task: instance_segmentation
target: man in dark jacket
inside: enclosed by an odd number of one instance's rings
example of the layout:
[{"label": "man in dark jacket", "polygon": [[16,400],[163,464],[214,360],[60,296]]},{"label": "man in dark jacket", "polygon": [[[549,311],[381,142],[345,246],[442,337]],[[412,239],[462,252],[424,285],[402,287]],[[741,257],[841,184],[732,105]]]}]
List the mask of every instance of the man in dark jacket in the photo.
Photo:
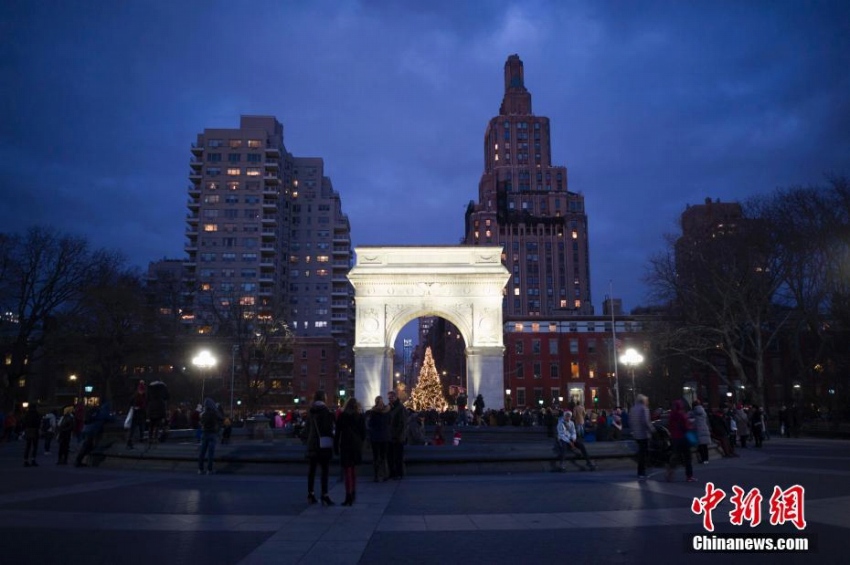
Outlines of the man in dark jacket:
[{"label": "man in dark jacket", "polygon": [[388,452],[389,479],[398,480],[403,479],[404,471],[403,454],[404,444],[407,438],[407,422],[405,409],[394,390],[387,393],[390,409],[390,442]]},{"label": "man in dark jacket", "polygon": [[34,403],[30,403],[22,419],[25,440],[24,467],[34,467],[38,466],[36,460],[41,421],[41,417]]}]

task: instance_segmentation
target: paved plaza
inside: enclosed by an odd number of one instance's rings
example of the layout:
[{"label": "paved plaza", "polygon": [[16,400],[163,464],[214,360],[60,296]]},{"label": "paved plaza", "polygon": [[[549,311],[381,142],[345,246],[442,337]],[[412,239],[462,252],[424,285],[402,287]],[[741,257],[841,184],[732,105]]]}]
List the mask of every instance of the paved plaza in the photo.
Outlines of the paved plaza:
[{"label": "paved plaza", "polygon": [[[741,450],[741,458],[722,459],[715,455],[708,465],[695,465],[696,483],[686,483],[681,468],[672,483],[665,482],[663,470],[654,469],[648,481],[636,482],[634,464],[626,458],[602,460],[598,472],[509,472],[500,467],[492,473],[455,475],[435,472],[412,474],[403,480],[374,484],[369,475],[360,477],[355,507],[340,507],[345,492],[334,465],[330,495],[338,504],[330,508],[307,504],[305,477],[264,472],[261,463],[246,471],[199,476],[193,469],[165,470],[140,463],[80,468],[55,466],[55,456],[39,456],[39,468],[22,467],[23,442],[0,444],[0,553],[3,563],[204,564],[538,563],[558,561],[593,563],[848,563],[844,542],[850,534],[850,441],[815,439],[771,439],[762,450]],[[808,553],[688,553],[685,539],[703,532],[702,517],[689,510],[694,497],[703,497],[708,480],[729,494],[713,513],[717,533],[807,534],[813,546]],[[768,523],[768,499],[775,485],[785,489],[796,483],[805,487],[805,530],[799,533],[791,523],[773,526]],[[733,484],[748,490],[758,487],[764,496],[762,524],[754,528],[731,525],[728,515]]]}]

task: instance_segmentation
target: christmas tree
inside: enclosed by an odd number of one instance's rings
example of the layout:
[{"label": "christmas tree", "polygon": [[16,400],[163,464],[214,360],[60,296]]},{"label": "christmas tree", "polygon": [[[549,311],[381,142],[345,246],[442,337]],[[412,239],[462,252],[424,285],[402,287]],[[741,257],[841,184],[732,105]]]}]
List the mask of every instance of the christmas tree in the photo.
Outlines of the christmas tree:
[{"label": "christmas tree", "polygon": [[418,383],[412,391],[410,399],[406,402],[406,406],[416,411],[431,410],[444,411],[447,406],[439,376],[432,355],[431,348],[428,346],[420,373]]}]

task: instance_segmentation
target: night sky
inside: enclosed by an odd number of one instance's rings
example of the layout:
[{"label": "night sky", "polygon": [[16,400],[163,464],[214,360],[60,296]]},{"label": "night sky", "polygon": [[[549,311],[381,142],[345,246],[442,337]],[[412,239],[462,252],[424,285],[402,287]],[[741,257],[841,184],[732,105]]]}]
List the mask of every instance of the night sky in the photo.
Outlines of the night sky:
[{"label": "night sky", "polygon": [[0,232],[21,232],[34,225],[48,225],[89,238],[93,245],[121,250],[139,268],[161,258],[183,258],[190,145],[204,128],[237,128],[241,114],[275,115],[284,125],[285,145],[296,156],[320,156],[351,221],[353,245],[457,244],[463,236],[465,205],[475,198],[483,166],[483,136],[488,120],[497,115],[503,92],[503,66],[510,53],[521,55],[535,114],[551,117],[553,164],[569,167],[569,189],[585,195],[590,229],[592,300],[598,314],[610,287],[628,310],[647,303],[642,278],[649,256],[662,248],[685,206],[711,199],[734,200],[797,185],[825,184],[827,174],[850,175],[850,2],[752,1],[647,2],[367,1],[356,2],[188,1],[69,1],[7,0],[0,4],[0,191]]}]

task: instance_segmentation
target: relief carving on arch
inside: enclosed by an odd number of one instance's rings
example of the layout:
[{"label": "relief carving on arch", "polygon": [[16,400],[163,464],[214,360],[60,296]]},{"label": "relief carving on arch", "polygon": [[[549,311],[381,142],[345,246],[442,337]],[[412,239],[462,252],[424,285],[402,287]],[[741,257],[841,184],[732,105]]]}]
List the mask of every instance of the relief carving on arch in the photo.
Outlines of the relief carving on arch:
[{"label": "relief carving on arch", "polygon": [[476,345],[485,345],[500,344],[500,336],[499,331],[500,329],[499,316],[501,312],[493,308],[485,308],[479,311],[476,322]]},{"label": "relief carving on arch", "polygon": [[357,337],[356,342],[359,344],[382,344],[383,342],[381,313],[375,307],[369,307],[357,312]]}]

